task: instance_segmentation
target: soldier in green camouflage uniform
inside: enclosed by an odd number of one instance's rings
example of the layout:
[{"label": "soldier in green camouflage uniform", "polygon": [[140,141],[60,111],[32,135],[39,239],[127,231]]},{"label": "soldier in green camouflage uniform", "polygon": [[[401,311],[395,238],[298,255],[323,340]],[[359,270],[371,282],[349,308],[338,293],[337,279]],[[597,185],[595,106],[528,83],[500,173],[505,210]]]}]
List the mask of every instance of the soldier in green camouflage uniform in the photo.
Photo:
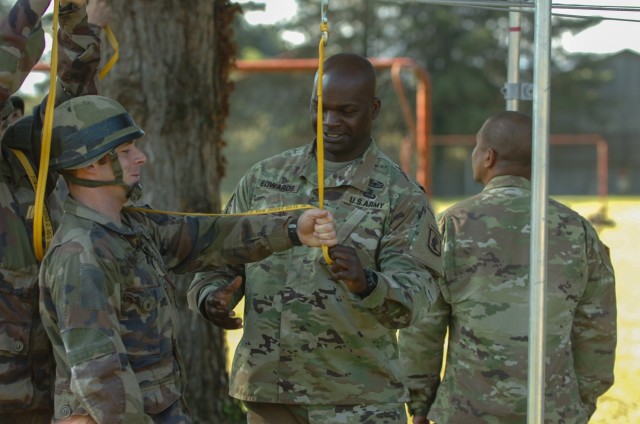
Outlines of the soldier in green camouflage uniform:
[{"label": "soldier in green camouflage uniform", "polygon": [[[191,307],[223,328],[237,328],[243,324],[228,311],[245,295],[244,332],[235,354],[231,375],[230,396],[243,400],[249,409],[248,422],[285,424],[291,422],[331,423],[407,423],[404,407],[408,392],[399,371],[396,329],[409,325],[420,310],[427,309],[438,294],[433,275],[441,273],[440,238],[429,201],[423,190],[380,150],[371,137],[371,128],[380,108],[380,101],[375,96],[375,70],[365,58],[349,54],[338,54],[325,61],[323,85],[326,206],[336,217],[339,245],[329,251],[334,264],[329,266],[319,250],[294,249],[245,266],[230,267],[196,276],[188,295]],[[317,172],[314,143],[285,152],[256,164],[241,180],[227,208],[230,213],[301,203],[318,204]],[[314,88],[311,104],[312,125],[316,127],[317,94]]]},{"label": "soldier in green camouflage uniform", "polygon": [[139,192],[140,171],[147,158],[134,142],[144,134],[120,104],[102,96],[83,96],[64,103],[55,110],[50,167],[62,173],[68,184],[70,195],[65,202],[62,221],[40,270],[40,309],[45,329],[52,342],[56,365],[54,423],[70,419],[91,419],[98,423],[189,423],[190,419],[182,398],[186,380],[177,345],[178,316],[172,274],[258,260],[270,254],[291,248],[296,240],[309,246],[332,245],[337,242],[330,212],[313,209],[305,211],[296,222],[292,218],[263,215],[244,217],[176,217],[123,209],[123,205]]},{"label": "soldier in green camouflage uniform", "polygon": [[[0,392],[0,423],[49,423],[53,412],[52,385],[54,362],[50,344],[43,329],[38,309],[38,263],[35,257],[32,240],[35,193],[21,164],[8,148],[10,144],[25,151],[37,171],[38,163],[31,141],[40,141],[41,120],[29,117],[28,133],[33,136],[15,140],[12,126],[3,139],[0,157]],[[44,36],[39,19],[50,1],[19,0],[0,24],[0,105],[7,104],[9,96],[19,88],[27,74],[39,59],[44,47]],[[57,101],[62,101],[70,95],[80,95],[97,90],[95,78],[99,55],[99,39],[88,29],[85,6],[71,4],[63,0],[61,4],[60,23],[60,75]],[[49,210],[55,226],[57,205],[49,202]]]},{"label": "soldier in green camouflage uniform", "polygon": [[[486,186],[481,193],[453,206],[437,217],[443,237],[444,279],[440,280],[441,296],[426,317],[416,325],[400,332],[401,357],[411,388],[410,409],[414,415],[414,424],[427,422],[425,416],[439,424],[455,423],[472,424],[476,423],[513,424],[526,422],[528,351],[531,191],[530,176],[532,123],[529,117],[517,112],[502,112],[488,119],[477,135],[477,143],[472,155],[474,178]],[[550,199],[548,206],[548,228],[546,317],[545,423],[586,423],[595,410],[597,399],[612,385],[616,340],[616,312],[614,275],[608,251],[589,222],[568,207]],[[448,327],[448,348],[444,378],[440,383],[444,339]]]}]

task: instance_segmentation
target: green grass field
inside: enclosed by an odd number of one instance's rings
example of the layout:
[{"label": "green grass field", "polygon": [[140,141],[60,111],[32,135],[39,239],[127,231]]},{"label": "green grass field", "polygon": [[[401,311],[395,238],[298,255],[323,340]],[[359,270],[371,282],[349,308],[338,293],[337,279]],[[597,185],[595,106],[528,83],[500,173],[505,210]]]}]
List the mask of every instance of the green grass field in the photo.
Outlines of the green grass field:
[{"label": "green grass field", "polygon": [[[614,223],[614,227],[604,227],[599,230],[600,237],[610,248],[616,275],[618,311],[618,341],[615,372],[615,384],[599,401],[597,410],[590,424],[635,424],[640,422],[640,290],[635,290],[635,276],[640,276],[640,261],[637,257],[637,246],[640,240],[640,198],[621,197],[607,199],[607,215]],[[557,199],[570,206],[586,217],[598,212],[603,203],[592,197],[557,197]],[[241,335],[241,331],[229,331],[227,337],[230,364],[233,353]],[[452,202],[434,201],[436,212],[446,208]],[[242,315],[242,304],[236,308],[236,313]]]}]

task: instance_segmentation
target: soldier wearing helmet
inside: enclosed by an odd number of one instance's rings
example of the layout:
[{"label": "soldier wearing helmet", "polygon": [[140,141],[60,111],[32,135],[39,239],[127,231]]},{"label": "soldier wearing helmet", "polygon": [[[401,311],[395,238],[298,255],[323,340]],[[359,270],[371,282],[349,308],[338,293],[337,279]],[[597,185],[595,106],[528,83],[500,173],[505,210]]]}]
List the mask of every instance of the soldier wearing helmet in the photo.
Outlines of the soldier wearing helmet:
[{"label": "soldier wearing helmet", "polygon": [[298,219],[263,215],[241,216],[170,217],[156,213],[122,208],[130,197],[138,192],[141,170],[147,159],[135,142],[143,133],[123,107],[114,100],[98,96],[84,96],[64,103],[56,109],[52,134],[51,167],[65,176],[69,189],[61,225],[43,262],[40,273],[41,312],[45,329],[52,342],[56,361],[55,420],[75,419],[102,422],[166,423],[191,421],[182,396],[186,378],[177,348],[177,315],[172,273],[206,270],[223,264],[252,262],[300,243],[315,247],[337,243],[331,213],[317,209],[306,210]]}]

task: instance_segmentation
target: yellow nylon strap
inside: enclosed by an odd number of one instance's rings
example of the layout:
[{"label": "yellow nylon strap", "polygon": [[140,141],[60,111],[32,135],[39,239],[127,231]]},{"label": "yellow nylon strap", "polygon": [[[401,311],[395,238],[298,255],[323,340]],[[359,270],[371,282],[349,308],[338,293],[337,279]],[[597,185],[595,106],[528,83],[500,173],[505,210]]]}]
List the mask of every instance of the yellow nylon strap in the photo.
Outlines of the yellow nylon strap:
[{"label": "yellow nylon strap", "polygon": [[104,79],[106,75],[107,75],[118,60],[119,56],[119,44],[110,26],[105,26],[104,29],[107,39],[114,51],[113,55],[108,61],[105,65],[101,71],[100,69],[99,75],[100,79]]},{"label": "yellow nylon strap", "polygon": [[[17,157],[28,176],[30,182],[35,192],[37,191],[37,184],[38,180],[34,170],[26,156],[22,151],[14,149],[10,149]],[[54,233],[52,221],[48,212],[46,207],[43,212],[44,225],[46,249],[49,245],[53,237]],[[36,210],[34,206],[34,215]]]},{"label": "yellow nylon strap", "polygon": [[134,207],[125,207],[124,210],[148,213],[152,213],[169,215],[180,216],[239,216],[258,215],[262,215],[295,210],[311,209],[315,207],[313,205],[296,204],[280,207],[276,207],[259,210],[254,210],[242,213],[228,214],[200,213],[166,211],[153,209]]},{"label": "yellow nylon strap", "polygon": [[38,261],[42,260],[44,253],[42,238],[43,230],[43,217],[45,193],[47,181],[50,151],[51,137],[56,94],[56,87],[58,60],[58,30],[59,0],[54,0],[53,25],[53,38],[51,54],[50,71],[50,82],[42,133],[42,138],[40,160],[34,208],[35,213],[34,218],[33,238],[34,242],[35,255]]},{"label": "yellow nylon strap", "polygon": [[[324,154],[323,131],[323,104],[322,89],[324,53],[324,48],[328,38],[329,29],[327,23],[323,21],[320,26],[322,35],[319,44],[319,60],[316,92],[317,96],[317,116],[316,141],[317,169],[319,208],[324,210]],[[328,246],[322,244],[322,250],[324,258],[328,264],[332,264],[332,260],[329,255]]]}]

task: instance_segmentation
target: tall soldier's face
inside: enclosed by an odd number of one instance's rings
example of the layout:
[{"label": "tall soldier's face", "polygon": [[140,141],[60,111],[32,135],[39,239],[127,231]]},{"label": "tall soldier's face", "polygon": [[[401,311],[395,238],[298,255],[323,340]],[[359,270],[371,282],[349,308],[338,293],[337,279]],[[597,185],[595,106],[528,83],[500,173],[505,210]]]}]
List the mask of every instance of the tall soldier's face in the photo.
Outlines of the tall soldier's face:
[{"label": "tall soldier's face", "polygon": [[[348,162],[362,155],[371,142],[372,123],[380,109],[380,100],[375,97],[373,91],[368,84],[356,81],[340,75],[338,72],[325,74],[323,80],[323,134],[325,154],[326,159],[333,162]],[[311,121],[314,132],[316,132],[318,99],[316,89],[314,88],[310,106]]]}]

